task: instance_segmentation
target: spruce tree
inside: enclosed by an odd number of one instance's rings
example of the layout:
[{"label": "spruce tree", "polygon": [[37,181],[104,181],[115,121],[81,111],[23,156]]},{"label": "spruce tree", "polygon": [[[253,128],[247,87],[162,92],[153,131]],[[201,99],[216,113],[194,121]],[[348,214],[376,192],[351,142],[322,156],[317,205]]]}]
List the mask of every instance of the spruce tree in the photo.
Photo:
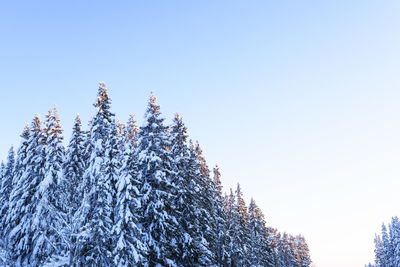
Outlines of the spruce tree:
[{"label": "spruce tree", "polygon": [[392,266],[392,262],[394,257],[393,252],[392,246],[390,242],[389,236],[385,224],[382,224],[382,241],[384,249],[385,257],[385,265],[388,266]]},{"label": "spruce tree", "polygon": [[21,196],[23,192],[21,189],[24,180],[22,176],[25,170],[26,163],[25,160],[27,156],[27,149],[29,145],[28,139],[29,141],[30,130],[29,125],[26,125],[21,135],[21,143],[18,149],[17,154],[14,173],[12,181],[12,189],[10,193],[9,200],[9,205],[7,214],[6,219],[4,232],[5,246],[7,251],[10,251],[9,244],[10,246],[9,237],[10,231],[14,228],[19,221],[20,217],[19,213],[21,208],[22,203],[20,202]]},{"label": "spruce tree", "polygon": [[[59,213],[62,212],[63,205],[62,201],[59,197],[58,185],[62,182],[62,167],[64,155],[64,148],[62,143],[63,139],[62,132],[56,109],[49,109],[41,136],[42,138],[39,143],[36,161],[31,163],[36,166],[38,175],[29,188],[35,192],[34,196],[30,203],[34,205],[34,209],[31,227],[33,231],[32,241],[33,249],[31,257],[31,261],[32,265],[45,263],[53,254],[60,254],[62,246],[60,242],[61,237],[60,232],[61,226],[58,222]],[[40,164],[36,163],[43,162]]]},{"label": "spruce tree", "polygon": [[44,180],[42,185],[48,187],[49,190],[48,195],[50,203],[55,208],[60,211],[65,211],[65,200],[60,197],[63,192],[60,186],[63,182],[63,165],[65,154],[65,150],[63,144],[63,139],[62,130],[56,107],[52,110],[50,110],[46,117],[44,132],[45,142],[44,153],[45,157],[44,174]]},{"label": "spruce tree", "polygon": [[7,220],[10,203],[10,195],[13,188],[13,180],[15,168],[15,155],[13,147],[11,147],[8,153],[7,161],[5,165],[2,163],[1,173],[0,188],[0,237],[1,241],[7,242],[5,236],[6,238],[6,231],[5,231],[7,224]]},{"label": "spruce tree", "polygon": [[232,237],[234,245],[232,259],[236,266],[249,266],[250,264],[249,260],[246,255],[248,255],[250,251],[250,235],[248,223],[249,223],[249,217],[247,211],[247,207],[245,203],[241,189],[239,183],[236,190],[236,202],[234,208],[234,214],[233,218],[234,222],[235,230]]},{"label": "spruce tree", "polygon": [[202,253],[204,249],[202,240],[203,240],[201,229],[201,208],[198,201],[201,196],[199,183],[200,175],[200,171],[196,153],[190,153],[187,141],[187,129],[180,116],[176,114],[171,127],[171,154],[174,160],[173,165],[173,175],[172,180],[176,188],[175,199],[173,204],[175,208],[174,212],[178,222],[178,234],[179,264],[185,266],[194,266],[199,265]]},{"label": "spruce tree", "polygon": [[83,175],[85,171],[86,165],[85,167],[84,153],[85,149],[84,146],[85,134],[82,128],[81,119],[79,115],[77,115],[73,126],[71,138],[66,151],[65,161],[63,166],[64,176],[64,181],[63,186],[65,197],[65,203],[68,208],[68,214],[72,218],[80,206],[82,200],[84,196],[84,192],[82,187]]},{"label": "spruce tree", "polygon": [[146,112],[144,125],[140,128],[138,147],[137,151],[138,157],[138,167],[140,186],[139,190],[142,197],[143,218],[141,222],[146,234],[144,240],[145,245],[148,249],[148,262],[150,266],[160,265],[167,266],[175,266],[178,252],[176,232],[177,228],[177,219],[173,216],[175,207],[171,205],[173,198],[174,186],[170,181],[172,173],[172,159],[169,151],[169,145],[167,131],[168,127],[163,124],[164,119],[160,117],[160,106],[156,104],[156,99],[152,93],[150,98]]},{"label": "spruce tree", "polygon": [[228,253],[229,239],[226,227],[226,215],[224,207],[224,201],[222,193],[222,186],[220,178],[221,175],[219,169],[217,164],[213,170],[214,176],[213,184],[215,196],[214,201],[215,205],[214,210],[216,221],[216,253],[216,260],[218,266],[226,266],[229,261],[228,259],[229,255]]},{"label": "spruce tree", "polygon": [[106,173],[106,165],[109,161],[108,157],[110,149],[107,146],[110,133],[110,126],[113,121],[114,114],[111,113],[110,108],[111,101],[108,96],[106,87],[104,83],[100,83],[97,100],[94,105],[97,109],[97,113],[91,125],[90,136],[90,143],[91,149],[87,167],[84,177],[84,181],[88,182],[90,186],[84,200],[84,208],[82,213],[83,223],[82,232],[79,237],[81,261],[80,264],[87,266],[107,266],[112,264],[112,241],[111,234],[113,222],[113,182]]},{"label": "spruce tree", "polygon": [[198,166],[200,173],[198,181],[200,189],[200,193],[197,206],[200,208],[202,220],[201,231],[203,236],[202,245],[202,252],[200,256],[200,261],[202,265],[213,265],[217,264],[217,253],[218,247],[217,238],[218,234],[217,225],[218,222],[215,211],[216,207],[215,199],[217,195],[213,181],[210,177],[210,172],[201,148],[198,142],[196,142],[194,152],[197,158]]},{"label": "spruce tree", "polygon": [[66,208],[64,216],[63,234],[64,236],[63,241],[67,250],[65,254],[69,254],[69,262],[71,266],[78,261],[77,257],[78,257],[77,237],[81,225],[80,216],[81,215],[80,210],[82,207],[82,201],[85,195],[83,179],[83,175],[86,169],[84,155],[85,149],[83,145],[85,138],[85,134],[82,128],[81,120],[79,115],[77,115],[74,124],[70,141],[67,148],[63,169],[64,177],[61,187],[62,192],[60,194],[64,201],[64,205]]},{"label": "spruce tree", "polygon": [[12,205],[15,205],[11,214],[13,221],[13,227],[10,231],[9,236],[9,249],[11,261],[17,266],[38,265],[43,264],[54,248],[51,240],[47,239],[48,232],[45,224],[47,221],[46,217],[48,211],[45,206],[48,199],[47,190],[50,183],[44,182],[44,177],[43,173],[45,160],[44,155],[44,136],[41,127],[41,121],[39,115],[36,115],[31,125],[26,153],[22,175],[18,180],[17,188],[12,195]]},{"label": "spruce tree", "polygon": [[250,242],[250,253],[249,257],[251,266],[273,266],[274,262],[272,252],[272,248],[268,246],[267,235],[264,215],[261,210],[252,198],[249,207],[249,220]]},{"label": "spruce tree", "polygon": [[132,141],[131,145],[127,145],[125,150],[123,164],[120,173],[121,176],[117,182],[116,206],[115,215],[115,224],[113,230],[113,234],[115,237],[115,244],[113,252],[114,262],[116,266],[147,266],[147,249],[142,241],[144,233],[138,223],[142,221],[141,214],[141,200],[139,190],[140,182],[138,178],[137,155]]}]

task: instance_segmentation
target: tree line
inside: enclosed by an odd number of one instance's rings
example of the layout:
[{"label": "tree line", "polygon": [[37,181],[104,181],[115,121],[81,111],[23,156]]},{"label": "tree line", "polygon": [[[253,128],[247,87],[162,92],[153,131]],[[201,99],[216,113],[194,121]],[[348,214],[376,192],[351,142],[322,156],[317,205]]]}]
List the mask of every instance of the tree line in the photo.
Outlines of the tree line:
[{"label": "tree line", "polygon": [[375,235],[374,243],[375,245],[374,254],[375,252],[375,263],[373,264],[369,263],[366,267],[396,267],[400,266],[400,221],[398,217],[393,217],[391,221],[388,225],[382,224],[381,235]]},{"label": "tree line", "polygon": [[89,121],[88,130],[84,130],[79,115],[75,119],[71,139],[65,148],[62,131],[56,108],[50,109],[43,122],[37,114],[21,135],[21,142],[15,154],[12,147],[0,170],[0,263],[6,266],[238,266],[305,267],[311,264],[308,246],[303,236],[293,236],[266,225],[264,215],[253,199],[246,205],[240,185],[228,194],[223,193],[218,165],[211,173],[198,142],[189,141],[187,129],[180,116],[176,114],[171,125],[166,125],[153,93],[149,99],[143,126],[137,128],[135,118],[132,114],[126,124],[120,123],[111,110],[111,102],[104,83],[100,83],[95,104],[97,114]]}]

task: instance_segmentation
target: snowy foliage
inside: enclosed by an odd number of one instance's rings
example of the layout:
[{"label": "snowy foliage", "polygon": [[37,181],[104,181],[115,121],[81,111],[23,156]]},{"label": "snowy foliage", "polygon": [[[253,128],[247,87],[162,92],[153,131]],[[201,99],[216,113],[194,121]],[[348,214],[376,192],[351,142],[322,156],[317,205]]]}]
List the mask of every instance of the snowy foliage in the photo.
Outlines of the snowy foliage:
[{"label": "snowy foliage", "polygon": [[[36,115],[30,126],[26,126],[21,136],[22,140],[16,154],[11,147],[5,163],[0,167],[0,266],[189,266],[227,266],[308,267],[311,263],[308,247],[303,236],[280,234],[275,228],[267,227],[263,213],[253,200],[246,206],[241,187],[224,197],[219,167],[214,168],[212,177],[199,143],[189,140],[186,127],[178,113],[170,126],[166,125],[154,95],[150,97],[142,127],[138,128],[132,114],[126,125],[119,122],[111,111],[111,101],[104,83],[100,83],[95,105],[96,113],[89,123],[88,130],[83,130],[80,116],[76,117],[69,143],[65,150],[63,143],[62,128],[55,108],[49,110],[44,122]],[[376,236],[377,266],[398,266],[400,245],[399,224],[397,217],[387,231],[384,225],[382,237]],[[378,262],[393,262],[393,265],[379,265]]]},{"label": "snowy foliage", "polygon": [[385,224],[382,225],[381,236],[376,235],[374,240],[375,246],[375,265],[370,264],[365,266],[386,267],[395,267],[400,266],[400,221],[398,217],[393,217],[387,228]]}]

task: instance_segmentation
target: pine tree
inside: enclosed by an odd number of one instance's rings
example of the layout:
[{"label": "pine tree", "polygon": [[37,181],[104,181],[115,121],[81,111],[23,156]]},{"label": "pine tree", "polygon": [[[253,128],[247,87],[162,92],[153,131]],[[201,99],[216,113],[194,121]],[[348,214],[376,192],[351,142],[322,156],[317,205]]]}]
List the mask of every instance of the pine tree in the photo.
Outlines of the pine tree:
[{"label": "pine tree", "polygon": [[190,153],[187,141],[187,129],[180,116],[176,114],[171,127],[171,154],[174,160],[173,165],[173,175],[172,180],[176,188],[174,204],[174,210],[178,223],[178,233],[179,265],[188,266],[195,266],[200,264],[200,260],[204,249],[202,240],[203,240],[202,234],[200,230],[201,224],[201,208],[198,204],[198,201],[201,196],[199,183],[200,175],[200,171],[196,153]]},{"label": "pine tree", "polygon": [[232,188],[230,190],[230,194],[225,197],[225,207],[227,218],[226,223],[226,227],[229,239],[229,244],[228,248],[229,254],[229,258],[228,265],[233,266],[237,266],[236,260],[237,260],[235,253],[238,249],[237,248],[238,246],[237,241],[238,243],[237,235],[238,231],[237,216],[235,198]]},{"label": "pine tree", "polygon": [[141,184],[139,189],[142,196],[143,218],[141,222],[146,233],[144,240],[145,244],[148,248],[148,261],[150,266],[160,265],[169,266],[175,266],[178,252],[176,232],[177,226],[177,219],[173,216],[174,212],[174,208],[171,204],[173,198],[174,186],[170,181],[172,173],[172,159],[168,150],[169,146],[167,131],[167,126],[165,126],[161,117],[160,108],[156,103],[156,99],[152,93],[150,98],[146,112],[144,126],[140,128],[138,147],[138,176]]},{"label": "pine tree", "polygon": [[65,159],[63,166],[63,182],[61,183],[59,193],[64,203],[63,202],[65,209],[63,214],[59,214],[62,225],[62,229],[63,241],[65,249],[65,254],[69,254],[69,259],[70,265],[78,261],[78,252],[76,236],[79,234],[80,222],[81,224],[79,210],[81,207],[82,199],[84,198],[83,175],[85,170],[84,149],[83,143],[85,139],[85,134],[82,128],[80,116],[77,114],[74,124],[70,141],[67,148]]},{"label": "pine tree", "polygon": [[296,237],[296,244],[298,256],[299,256],[298,261],[298,266],[303,267],[309,267],[311,264],[311,260],[309,252],[309,249],[305,239],[303,236],[300,235]]},{"label": "pine tree", "polygon": [[11,147],[8,153],[7,161],[5,165],[2,163],[1,173],[0,196],[0,239],[6,242],[5,238],[6,234],[5,230],[7,225],[7,220],[10,202],[10,196],[13,186],[13,181],[15,166],[15,155],[13,147]]},{"label": "pine tree", "polygon": [[85,149],[83,145],[85,138],[85,134],[82,128],[81,120],[78,114],[75,119],[74,125],[72,131],[72,135],[66,151],[65,161],[63,167],[64,177],[63,188],[65,197],[64,199],[65,203],[68,208],[67,214],[72,218],[80,206],[82,200],[84,196],[84,192],[82,186],[83,176],[85,169],[84,153]]},{"label": "pine tree", "polygon": [[[94,148],[94,144],[92,142],[92,133],[94,118],[90,118],[88,125],[88,129],[85,133],[85,137],[83,143],[84,152],[83,153],[83,158],[84,164],[86,168],[89,166],[91,157],[92,156],[92,152]],[[90,175],[85,175],[87,171],[85,171],[83,175],[81,186],[84,196],[88,196],[91,189],[91,186]]]},{"label": "pine tree", "polygon": [[296,262],[294,254],[291,245],[290,237],[287,233],[283,233],[283,235],[279,237],[278,246],[278,267],[294,267]]},{"label": "pine tree", "polygon": [[380,236],[379,235],[375,235],[374,244],[375,242],[375,250],[374,248],[375,256],[375,265],[378,267],[384,267],[386,262],[386,257],[382,240]]},{"label": "pine tree", "polygon": [[115,237],[116,243],[113,251],[114,259],[114,264],[117,266],[146,266],[147,249],[142,241],[143,237],[143,233],[138,223],[142,220],[141,215],[141,206],[139,188],[140,182],[138,179],[137,156],[133,141],[125,150],[123,164],[121,171],[121,176],[117,183],[116,208],[115,220],[116,222],[113,229],[113,234]]},{"label": "pine tree", "polygon": [[249,223],[249,217],[247,211],[247,207],[243,198],[243,194],[241,190],[239,183],[236,192],[236,202],[234,206],[233,217],[233,223],[234,229],[232,237],[231,235],[233,246],[232,256],[232,261],[235,266],[249,266],[250,264],[249,260],[247,257],[250,251],[250,235],[248,223]]},{"label": "pine tree", "polygon": [[384,249],[385,255],[385,264],[387,267],[392,266],[393,266],[392,263],[394,256],[393,257],[393,252],[392,245],[391,245],[385,224],[382,224],[382,241]]},{"label": "pine tree", "polygon": [[251,266],[273,266],[272,248],[268,246],[267,235],[264,215],[253,199],[252,198],[249,207],[249,220],[250,242],[250,252],[249,259],[250,257]]},{"label": "pine tree", "polygon": [[64,155],[64,148],[62,143],[63,139],[62,132],[56,109],[50,109],[46,117],[45,126],[42,132],[37,154],[36,161],[31,163],[36,166],[38,162],[42,162],[37,170],[38,180],[31,184],[30,189],[35,192],[32,202],[34,209],[31,228],[33,232],[32,241],[33,249],[30,262],[33,264],[42,264],[54,253],[59,255],[61,249],[59,229],[61,228],[57,221],[58,213],[62,212],[63,205],[59,195],[58,186],[62,181],[62,167]]},{"label": "pine tree", "polygon": [[59,197],[63,192],[63,190],[59,190],[59,185],[63,183],[63,163],[65,155],[65,150],[63,144],[63,137],[60,122],[56,108],[52,109],[54,110],[50,110],[46,117],[44,132],[45,142],[44,153],[45,157],[44,174],[44,179],[42,185],[49,188],[48,196],[50,202],[57,210],[64,211],[65,207],[64,199]]},{"label": "pine tree", "polygon": [[393,266],[400,266],[400,223],[398,217],[393,217],[392,220],[390,227],[390,240],[392,248],[393,253],[392,262]]},{"label": "pine tree", "polygon": [[219,169],[218,165],[213,169],[214,175],[214,179],[213,181],[215,197],[214,199],[215,207],[214,211],[216,220],[216,244],[217,248],[216,253],[216,260],[218,266],[226,266],[229,262],[228,258],[229,256],[228,252],[229,240],[226,227],[226,215],[224,207],[224,199],[222,193],[222,186],[220,178],[221,175]]},{"label": "pine tree", "polygon": [[108,96],[104,83],[100,83],[97,100],[95,106],[97,109],[97,113],[92,123],[92,127],[90,131],[90,142],[92,146],[88,162],[87,169],[84,175],[84,181],[88,181],[90,186],[90,191],[85,194],[84,203],[82,232],[79,237],[80,245],[81,264],[87,266],[107,266],[112,264],[112,241],[111,234],[113,222],[113,181],[109,179],[109,175],[107,175],[106,165],[109,161],[108,157],[111,149],[107,146],[110,133],[110,126],[113,121],[114,114],[111,113],[110,108],[111,101]]},{"label": "pine tree", "polygon": [[[15,164],[15,168],[13,177],[12,182],[12,189],[10,193],[9,200],[9,205],[7,214],[6,218],[5,227],[4,231],[5,247],[9,247],[10,243],[8,239],[10,232],[17,224],[19,222],[20,216],[19,212],[21,208],[22,203],[20,202],[21,196],[23,192],[21,189],[23,179],[22,176],[25,170],[25,161],[27,154],[27,149],[29,145],[28,139],[29,141],[30,130],[29,125],[26,125],[21,135],[22,140],[17,152],[17,156]],[[9,251],[12,249],[6,249]]]},{"label": "pine tree", "polygon": [[26,265],[38,265],[44,263],[52,252],[53,247],[51,243],[54,240],[47,240],[48,231],[45,227],[47,211],[45,207],[47,200],[47,190],[50,183],[43,182],[44,175],[43,174],[45,160],[44,155],[44,136],[42,131],[40,117],[36,115],[31,125],[25,159],[23,162],[24,166],[21,176],[18,180],[17,188],[12,194],[12,200],[11,204],[14,205],[11,214],[13,229],[10,230],[9,236],[10,258],[17,266]]},{"label": "pine tree", "polygon": [[210,177],[210,171],[208,167],[202,150],[198,142],[197,141],[194,151],[198,162],[198,166],[200,173],[198,181],[200,189],[197,206],[200,208],[202,221],[201,226],[201,230],[203,237],[201,241],[202,247],[202,251],[200,257],[200,264],[208,266],[217,264],[217,255],[216,253],[218,249],[217,238],[218,235],[217,230],[217,220],[215,212],[216,206],[215,199],[217,195],[213,182]]}]

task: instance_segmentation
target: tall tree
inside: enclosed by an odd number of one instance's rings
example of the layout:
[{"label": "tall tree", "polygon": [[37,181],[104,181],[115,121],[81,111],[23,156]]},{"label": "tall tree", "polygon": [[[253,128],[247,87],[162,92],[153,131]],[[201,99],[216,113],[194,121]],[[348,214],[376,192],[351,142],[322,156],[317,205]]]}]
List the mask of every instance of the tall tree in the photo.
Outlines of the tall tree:
[{"label": "tall tree", "polygon": [[9,209],[10,201],[9,202],[11,192],[13,187],[13,181],[15,166],[15,155],[13,147],[11,147],[8,153],[7,161],[5,165],[2,164],[1,176],[0,193],[0,238],[5,241],[6,229],[8,213]]},{"label": "tall tree", "polygon": [[26,125],[21,135],[21,143],[19,147],[17,152],[17,156],[15,164],[15,168],[12,183],[12,189],[10,193],[9,200],[9,205],[7,214],[6,219],[4,232],[5,246],[7,251],[11,251],[10,247],[9,236],[11,230],[19,223],[20,217],[20,211],[23,204],[20,200],[23,193],[22,188],[23,182],[24,180],[22,176],[25,170],[26,164],[25,160],[27,156],[27,150],[29,145],[29,141],[30,131],[29,125]]},{"label": "tall tree", "polygon": [[198,206],[198,201],[201,197],[199,184],[200,174],[199,164],[195,153],[191,154],[187,141],[187,129],[180,116],[176,114],[171,127],[171,155],[174,160],[173,165],[173,173],[172,180],[176,188],[174,203],[173,202],[175,215],[178,221],[178,233],[179,265],[188,266],[195,266],[201,264],[202,255],[204,250],[203,245],[203,238],[201,230],[201,223],[202,207]]},{"label": "tall tree", "polygon": [[90,141],[92,148],[86,171],[84,175],[84,180],[89,182],[90,186],[89,191],[86,195],[84,200],[83,223],[82,232],[80,236],[80,246],[81,264],[88,266],[107,266],[112,264],[112,241],[111,234],[113,222],[113,182],[106,173],[106,163],[108,163],[109,148],[107,146],[110,133],[110,126],[113,121],[114,114],[110,111],[111,100],[108,96],[106,87],[104,83],[100,83],[97,100],[94,105],[97,109],[97,113],[93,120],[90,132]]},{"label": "tall tree", "polygon": [[[59,120],[56,108],[49,110],[47,115],[38,148],[38,152],[36,157],[36,161],[31,163],[38,166],[36,181],[32,182],[30,189],[35,192],[32,202],[34,208],[31,228],[33,232],[32,241],[33,249],[31,259],[31,264],[41,264],[46,261],[54,253],[58,253],[61,248],[59,231],[60,226],[57,222],[58,213],[62,212],[63,204],[59,196],[58,186],[62,180],[62,167],[64,155],[64,148],[62,143],[63,139],[61,126]],[[38,165],[37,162],[43,162]]]},{"label": "tall tree", "polygon": [[143,218],[141,222],[146,233],[144,240],[145,244],[148,248],[148,260],[150,266],[160,265],[169,266],[175,266],[177,261],[176,256],[178,251],[176,234],[177,224],[177,219],[173,216],[175,207],[171,205],[173,197],[174,185],[170,182],[172,169],[172,159],[169,150],[169,144],[167,132],[168,127],[164,125],[160,110],[160,106],[156,104],[156,99],[152,93],[150,98],[146,112],[144,125],[140,128],[137,155],[138,153],[138,167],[140,184],[140,192],[142,196]]},{"label": "tall tree", "polygon": [[139,192],[140,182],[138,179],[137,156],[134,146],[127,146],[120,174],[121,176],[116,185],[117,185],[115,223],[113,230],[113,234],[116,242],[113,250],[114,260],[114,264],[117,266],[146,266],[147,262],[147,249],[145,245],[142,241],[144,233],[139,225],[140,221],[142,221],[141,202],[140,203],[141,197]]},{"label": "tall tree", "polygon": [[[48,220],[43,220],[47,214],[47,210],[44,206],[48,200],[47,196],[49,183],[43,179],[44,177],[43,173],[45,160],[44,153],[44,136],[41,127],[41,121],[39,115],[36,115],[31,125],[30,131],[24,164],[23,172],[18,181],[17,188],[12,197],[12,205],[14,205],[11,217],[14,219],[13,228],[9,233],[10,259],[18,266],[39,265],[44,263],[52,252],[53,247],[52,240],[47,239],[47,231],[44,224]],[[18,215],[18,218],[13,217]]]},{"label": "tall tree", "polygon": [[67,148],[63,169],[64,178],[60,188],[61,192],[60,193],[64,201],[65,213],[59,216],[65,215],[60,220],[63,224],[63,240],[66,250],[65,254],[69,254],[69,262],[71,266],[78,261],[79,252],[77,246],[78,244],[76,238],[79,233],[81,224],[80,212],[82,208],[82,199],[84,199],[85,193],[83,178],[84,173],[86,168],[84,154],[85,156],[84,140],[85,142],[85,133],[82,129],[81,119],[77,114],[74,124],[70,141]]},{"label": "tall tree", "polygon": [[265,223],[265,219],[263,214],[261,210],[257,205],[253,198],[251,201],[249,207],[249,220],[250,242],[250,252],[249,259],[250,257],[251,266],[273,266],[274,262],[272,252],[272,248],[268,246],[267,235],[267,231]]},{"label": "tall tree", "polygon": [[218,249],[217,240],[218,233],[217,232],[217,220],[215,211],[216,207],[215,199],[217,195],[215,191],[215,186],[212,179],[210,177],[210,171],[207,164],[201,148],[198,142],[196,142],[194,152],[197,158],[199,171],[200,171],[199,179],[200,194],[198,198],[198,202],[197,206],[200,208],[201,214],[202,219],[201,230],[203,236],[202,245],[202,253],[200,257],[200,261],[202,265],[213,265],[217,264],[217,255],[216,253]]},{"label": "tall tree", "polygon": [[250,251],[250,243],[249,222],[249,218],[246,205],[243,196],[239,183],[236,190],[236,202],[234,207],[233,218],[235,229],[232,237],[233,241],[233,251],[232,260],[236,266],[249,266],[250,264],[249,260],[246,255],[248,255]]},{"label": "tall tree", "polygon": [[214,174],[214,178],[213,182],[215,198],[214,199],[215,207],[214,211],[216,220],[216,235],[217,233],[216,240],[216,259],[218,266],[227,266],[229,259],[228,261],[229,253],[228,255],[229,238],[227,233],[226,224],[226,215],[224,207],[224,199],[222,193],[222,186],[220,178],[221,174],[217,164],[213,170]]},{"label": "tall tree", "polygon": [[77,115],[73,126],[71,138],[67,148],[64,165],[63,164],[64,178],[63,188],[65,196],[65,201],[68,208],[68,214],[72,218],[80,206],[82,200],[84,196],[84,191],[82,187],[83,175],[86,169],[84,157],[85,148],[84,147],[85,133],[82,129],[81,117]]}]

